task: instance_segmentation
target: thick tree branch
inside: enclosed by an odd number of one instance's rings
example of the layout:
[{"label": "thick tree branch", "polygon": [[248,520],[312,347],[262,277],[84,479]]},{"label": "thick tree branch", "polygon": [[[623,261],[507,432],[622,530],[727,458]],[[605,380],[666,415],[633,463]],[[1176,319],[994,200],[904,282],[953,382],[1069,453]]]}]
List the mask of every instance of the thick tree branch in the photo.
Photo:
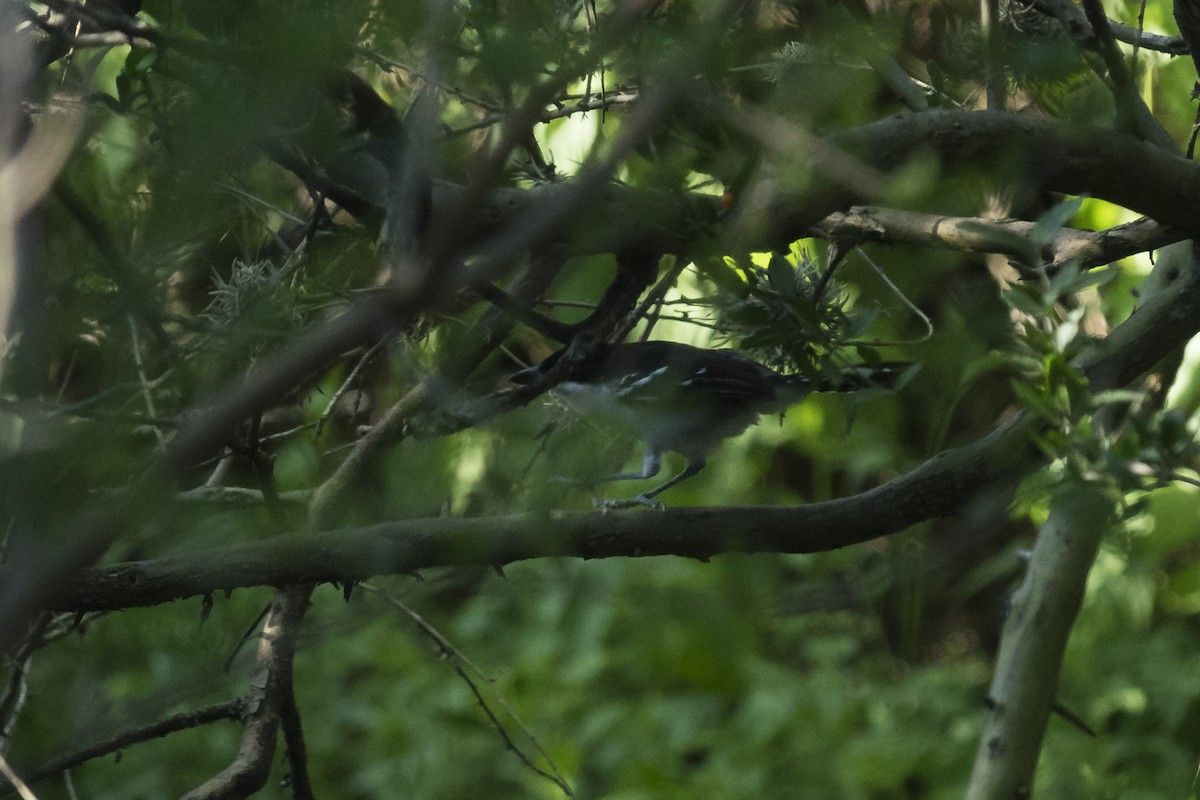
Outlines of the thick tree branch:
[{"label": "thick tree branch", "polygon": [[1198,73],[1200,73],[1200,5],[1194,0],[1174,0],[1173,5],[1174,16],[1181,33],[1181,37],[1186,44],[1184,51],[1190,53],[1194,65]]},{"label": "thick tree branch", "polygon": [[647,102],[604,157],[581,171],[579,179],[566,186],[563,193],[542,199],[497,233],[477,244],[476,257],[468,265],[460,242],[448,243],[458,233],[450,228],[440,231],[448,240],[438,250],[455,255],[408,276],[402,287],[392,288],[307,334],[284,352],[262,362],[183,424],[158,464],[153,465],[118,504],[84,516],[61,549],[50,554],[32,550],[21,562],[21,579],[8,581],[0,589],[0,653],[16,641],[21,623],[42,608],[56,605],[55,596],[85,567],[95,562],[118,534],[122,517],[151,494],[159,480],[177,478],[222,448],[237,425],[269,407],[309,377],[328,367],[342,354],[362,344],[379,340],[422,313],[448,307],[462,289],[493,280],[526,250],[543,243],[552,231],[567,223],[599,195],[618,166],[667,108],[666,97]]},{"label": "thick tree branch", "polygon": [[226,769],[186,795],[184,800],[238,800],[252,795],[265,785],[270,773],[279,728],[288,704],[295,702],[292,693],[292,673],[297,631],[308,605],[312,587],[295,586],[277,591],[263,626],[255,673],[242,700],[245,711],[242,742],[238,754]]},{"label": "thick tree branch", "polygon": [[[1035,0],[1034,7],[1040,12],[1057,19],[1068,33],[1081,46],[1090,49],[1096,49],[1096,38],[1091,26],[1083,10],[1071,0]],[[1145,49],[1161,52],[1176,56],[1188,54],[1188,47],[1183,37],[1149,33],[1109,19],[1108,24],[1115,38],[1119,41]]]},{"label": "thick tree branch", "polygon": [[[1072,127],[1053,121],[1024,115],[983,112],[935,111],[919,114],[897,116],[836,134],[823,140],[878,170],[891,171],[920,153],[935,156],[945,169],[967,168],[992,170],[1003,182],[1101,198],[1192,234],[1200,234],[1200,222],[1192,210],[1200,206],[1200,164],[1128,136],[1107,131]],[[770,205],[767,220],[746,220],[752,242],[765,238],[780,246],[801,237],[821,219],[864,199],[828,176],[814,176],[813,186],[802,195],[780,193]]]},{"label": "thick tree branch", "polygon": [[[1022,220],[955,217],[879,207],[855,206],[845,212],[835,212],[814,226],[814,233],[826,238],[837,240],[845,247],[871,242],[938,247],[967,252],[998,253],[1024,259],[1032,245],[1038,223]],[[1047,264],[1056,265],[1076,258],[1084,268],[1101,266],[1138,253],[1163,247],[1186,238],[1182,232],[1166,228],[1147,218],[1098,232],[1066,228],[1058,232],[1041,254]]]},{"label": "thick tree branch", "polygon": [[[1200,165],[1128,137],[1097,130],[1080,130],[1042,119],[984,112],[930,112],[893,118],[834,135],[827,142],[884,171],[903,164],[916,153],[933,151],[947,167],[966,166],[995,169],[1007,179],[1072,193],[1085,192],[1135,210],[1191,233],[1200,232],[1200,223],[1193,210],[1200,207]],[[576,183],[533,190],[508,219],[531,221],[507,225],[477,251],[485,254],[467,270],[461,265],[442,274],[442,279],[404,296],[392,296],[333,321],[278,358],[265,362],[226,396],[185,425],[170,447],[166,473],[178,473],[220,448],[233,426],[280,398],[307,375],[313,374],[352,347],[381,336],[420,309],[441,307],[452,295],[451,287],[495,276],[503,265],[529,246],[563,237],[587,201],[599,202],[605,213],[594,240],[613,244],[609,232],[615,230],[627,245],[654,240],[685,204],[636,202],[637,192],[618,202],[622,195],[604,184],[621,151]],[[119,524],[117,514],[108,513],[81,529],[78,544],[60,564],[26,566],[25,579],[6,580],[0,595],[0,619],[21,620],[41,607],[71,607],[57,588],[71,585],[77,570],[95,560]],[[854,202],[856,196],[824,176],[805,194],[778,197],[757,241],[789,242],[806,234],[814,223]],[[950,502],[934,503],[915,516],[891,519],[877,536],[950,510],[962,497]],[[1178,346],[1195,328],[1161,324],[1151,337],[1160,342],[1171,332],[1170,347]],[[659,243],[662,253],[695,241],[677,234],[675,239]],[[706,548],[683,548],[698,555],[720,551],[710,539]],[[17,632],[0,628],[0,645],[8,646]],[[694,221],[676,217],[681,229],[695,232]],[[757,547],[800,546],[795,542],[765,542]],[[522,557],[545,555],[525,546]],[[844,543],[870,537],[861,532]],[[638,542],[629,538],[621,546],[636,547]],[[1153,364],[1141,361],[1141,371]]]},{"label": "thick tree branch", "polygon": [[[827,138],[828,145],[843,148],[877,169],[891,169],[931,144],[946,165],[992,166],[1016,155],[1030,173],[1022,177],[1034,186],[1101,197],[1168,223],[1197,228],[1183,209],[1195,206],[1199,196],[1194,163],[1187,175],[1176,172],[1173,159],[1142,162],[1142,153],[1123,136],[1105,131],[1073,130],[1063,123],[1023,116],[969,112],[930,112],[886,120]],[[719,207],[714,198],[629,190],[619,187],[609,187],[595,196],[594,212],[606,222],[581,238],[577,220],[564,214],[544,231],[543,241],[570,242],[575,252],[613,252],[649,242],[665,253],[693,249],[705,233],[711,233]],[[481,241],[517,219],[532,206],[557,207],[556,194],[572,206],[579,195],[567,185],[548,185],[529,190],[503,189],[480,195],[477,187],[464,188],[442,183],[436,187],[431,231],[453,230],[457,247]],[[870,199],[827,185],[813,198],[782,197],[775,205],[772,225],[744,245],[783,244],[808,234],[808,225],[853,203]],[[333,184],[295,158],[286,165],[353,212],[362,216],[385,205],[376,188]],[[57,4],[84,12],[111,30],[165,42],[160,32],[131,17],[107,14],[75,0],[56,0]],[[1083,11],[1064,0],[1040,0],[1047,12],[1058,16],[1075,36],[1097,40]],[[1186,52],[1180,41],[1161,42],[1142,34],[1141,46],[1163,46],[1174,52]],[[1154,196],[1163,185],[1178,188],[1183,195],[1155,200]],[[463,227],[463,206],[484,210]],[[797,213],[811,206],[824,206],[825,213],[810,211],[799,215],[805,224],[797,225]],[[1110,25],[1117,38],[1130,39],[1126,27]],[[1140,170],[1144,162],[1151,172]]]},{"label": "thick tree branch", "polygon": [[[1105,199],[1180,229],[1179,234],[1200,232],[1200,224],[1189,210],[1200,206],[1200,164],[1114,131],[1073,127],[1057,121],[1025,115],[984,112],[934,111],[902,115],[832,135],[821,141],[884,173],[923,153],[936,155],[946,169],[991,169],[999,181]],[[665,253],[688,253],[710,248],[723,227],[718,199],[709,195],[682,195],[610,185],[601,187],[578,217],[561,217],[542,231],[542,243],[563,245],[572,255],[619,251],[646,245]],[[824,217],[872,199],[839,183],[836,171],[824,170],[804,194],[777,192],[765,218],[741,219],[735,247],[758,248],[785,244],[808,235]],[[552,208],[572,194],[571,182],[522,189],[501,188],[489,193],[479,212],[478,226],[463,234],[466,243],[504,230],[536,208]],[[445,182],[434,182],[433,228],[450,227],[450,214],[465,198],[464,188]]]},{"label": "thick tree branch", "polygon": [[1023,424],[1010,425],[976,444],[939,454],[902,478],[853,497],[795,507],[672,508],[662,512],[569,513],[534,513],[492,518],[435,518],[399,521],[361,528],[308,535],[288,535],[211,550],[191,557],[173,557],[89,569],[74,589],[61,595],[62,609],[128,608],[250,586],[362,580],[381,574],[406,573],[437,565],[502,565],[529,559],[553,556],[592,558],[680,555],[703,560],[723,552],[771,552],[804,553],[828,550],[894,533],[925,519],[952,514],[978,492],[1008,484],[1033,458],[1027,451],[1028,426]]},{"label": "thick tree branch", "polygon": [[1052,501],[1049,518],[1041,528],[1023,584],[1013,597],[1005,623],[1000,652],[988,698],[988,709],[967,800],[1000,800],[1032,796],[1032,783],[1045,729],[1055,701],[1062,658],[1073,623],[1082,603],[1087,577],[1102,539],[1113,523],[1114,499],[1097,486],[1079,485],[1065,489]]},{"label": "thick tree branch", "polygon": [[1107,67],[1118,114],[1118,126],[1172,152],[1179,149],[1163,126],[1153,115],[1142,99],[1117,44],[1100,0],[1083,0],[1085,13],[1095,35],[1100,53]]},{"label": "thick tree branch", "polygon": [[[392,522],[360,529],[299,536],[289,535],[212,550],[194,557],[172,557],[87,570],[76,583],[57,594],[51,608],[72,610],[127,608],[251,586],[358,580],[439,565],[496,565],[549,556],[601,557],[675,555],[705,559],[722,552],[814,552],[846,546],[898,532],[920,521],[954,514],[980,492],[1006,489],[1038,461],[1029,441],[1033,423],[1021,416],[976,443],[940,453],[903,476],[856,496],[791,508],[677,508],[658,513],[636,511],[605,514],[535,513],[488,519],[441,518]],[[1127,385],[1200,329],[1200,278],[1190,269],[1152,298],[1093,351],[1084,367],[1094,392]],[[4,585],[14,578],[11,572],[1,573]]]}]

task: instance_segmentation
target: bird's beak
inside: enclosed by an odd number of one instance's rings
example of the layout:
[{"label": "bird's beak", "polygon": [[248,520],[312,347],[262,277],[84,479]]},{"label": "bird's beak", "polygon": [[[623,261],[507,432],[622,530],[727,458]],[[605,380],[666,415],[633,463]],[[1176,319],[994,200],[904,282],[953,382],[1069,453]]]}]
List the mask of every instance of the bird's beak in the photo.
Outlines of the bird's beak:
[{"label": "bird's beak", "polygon": [[521,370],[512,374],[509,378],[510,381],[518,385],[531,385],[537,380],[540,374],[540,366],[536,365]]}]

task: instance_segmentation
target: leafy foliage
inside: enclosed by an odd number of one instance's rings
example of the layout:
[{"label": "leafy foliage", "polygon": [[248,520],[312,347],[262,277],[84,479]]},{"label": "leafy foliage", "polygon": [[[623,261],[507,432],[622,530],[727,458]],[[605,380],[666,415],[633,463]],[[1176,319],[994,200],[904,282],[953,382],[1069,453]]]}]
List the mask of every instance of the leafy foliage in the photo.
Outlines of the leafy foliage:
[{"label": "leafy foliage", "polygon": [[[1129,313],[1148,264],[1143,254],[1097,269],[1048,256],[1068,233],[1117,226],[1129,214],[1091,199],[1047,200],[1024,190],[1025,174],[953,173],[925,152],[888,177],[866,156],[813,146],[822,136],[916,108],[975,108],[990,65],[975,5],[553,2],[105,2],[22,3],[23,21],[3,23],[36,45],[39,71],[19,106],[35,130],[72,96],[86,110],[80,139],[20,241],[22,294],[5,342],[0,407],[0,499],[6,539],[0,602],[22,587],[21,569],[44,580],[33,607],[69,592],[81,566],[180,557],[201,571],[216,548],[321,528],[590,511],[588,495],[561,481],[606,476],[628,467],[627,442],[585,420],[547,432],[544,406],[515,407],[504,376],[559,346],[494,318],[465,287],[480,264],[503,261],[488,278],[536,285],[556,318],[578,323],[623,280],[620,257],[645,250],[678,268],[642,302],[642,329],[664,338],[736,347],[781,370],[827,377],[849,362],[920,361],[920,379],[857,404],[822,395],[726,444],[703,473],[666,495],[671,506],[746,506],[743,535],[754,529],[756,508],[846,498],[899,476],[946,447],[977,442],[1018,413],[1033,421],[1042,464],[1014,494],[997,483],[955,511],[865,545],[820,553],[523,561],[504,568],[452,567],[317,588],[299,637],[294,680],[315,797],[562,797],[555,775],[581,798],[961,797],[970,779],[1005,600],[1024,572],[1020,554],[1059,487],[1090,481],[1122,512],[1122,531],[1102,548],[1065,660],[1059,699],[1100,734],[1051,721],[1037,783],[1046,796],[1127,798],[1192,794],[1200,710],[1195,408],[1162,402],[1168,384],[1194,380],[1196,365],[1158,367],[1153,385],[1094,391],[1086,367]],[[104,738],[237,696],[259,684],[260,613],[271,592],[213,584],[202,598],[102,614],[48,613],[0,626],[16,642],[0,704],[0,751],[21,773]],[[1010,105],[1102,128],[1119,117],[1100,54],[1039,7],[1004,4],[998,54]],[[835,191],[944,215],[982,217],[993,202],[1034,225],[998,243],[1018,269],[940,239],[865,229],[854,243],[802,239],[772,254],[746,242],[774,223],[771,192],[802,198]],[[227,720],[122,748],[34,786],[41,798],[169,797],[195,789],[230,763],[243,729]],[[286,387],[218,432],[214,454],[176,465],[170,448],[213,409],[251,389],[284,357],[365,307],[378,312],[368,334],[297,367]],[[1193,71],[1142,49],[1133,68],[1166,130],[1186,136]],[[271,758],[266,797],[296,796],[294,751]],[[887,284],[858,257],[821,264],[852,243],[886,266]],[[396,296],[432,300],[398,323]],[[1139,10],[1122,4],[1106,11],[1132,25]],[[1150,3],[1147,20],[1166,20],[1167,5]]]},{"label": "leafy foliage", "polygon": [[[751,265],[736,268],[726,265],[736,277],[715,280],[718,290],[711,302],[717,314],[714,324],[718,338],[733,342],[759,360],[775,367],[816,376],[836,376],[840,365],[832,361],[853,339],[863,333],[874,319],[874,314],[851,307],[848,291],[828,272],[820,270],[807,252],[801,251],[789,258],[776,253],[770,255],[765,266]],[[719,267],[712,267],[705,274],[709,276]]]}]

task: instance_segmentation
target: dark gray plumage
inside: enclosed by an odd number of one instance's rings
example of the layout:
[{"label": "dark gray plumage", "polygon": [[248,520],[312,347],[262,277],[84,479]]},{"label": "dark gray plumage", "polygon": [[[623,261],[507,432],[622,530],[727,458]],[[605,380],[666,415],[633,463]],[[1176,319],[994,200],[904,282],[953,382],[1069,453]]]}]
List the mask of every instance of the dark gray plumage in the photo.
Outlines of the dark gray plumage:
[{"label": "dark gray plumage", "polygon": [[[701,471],[708,456],[723,440],[741,434],[764,414],[782,412],[814,391],[848,391],[876,386],[891,387],[908,365],[889,364],[874,368],[864,366],[848,368],[838,383],[779,373],[737,352],[700,348],[672,342],[653,341],[607,345],[588,359],[572,367],[556,390],[573,410],[583,415],[597,414],[646,443],[647,451],[641,472],[617,475],[607,480],[643,479],[659,474],[662,452],[673,451],[687,458],[686,469],[663,484],[629,501],[609,501],[605,506],[657,505],[651,498]],[[539,365],[517,372],[511,379],[518,384],[531,384],[558,361],[566,350],[559,350]]]}]

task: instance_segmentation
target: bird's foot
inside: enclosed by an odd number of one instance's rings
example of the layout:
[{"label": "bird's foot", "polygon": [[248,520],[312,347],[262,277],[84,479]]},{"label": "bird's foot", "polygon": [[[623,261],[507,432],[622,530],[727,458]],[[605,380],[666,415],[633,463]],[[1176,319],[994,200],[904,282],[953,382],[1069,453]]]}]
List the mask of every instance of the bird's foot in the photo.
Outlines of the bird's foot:
[{"label": "bird's foot", "polygon": [[549,479],[552,483],[572,488],[586,490],[591,494],[593,506],[602,511],[624,509],[638,507],[646,507],[664,511],[665,506],[662,502],[642,494],[634,498],[624,499],[606,499],[600,496],[596,489],[596,484],[586,481],[563,476],[556,476]]},{"label": "bird's foot", "polygon": [[644,495],[640,495],[634,498],[607,500],[596,497],[593,500],[594,506],[603,511],[611,510],[632,508],[640,506],[652,508],[658,510],[665,510],[665,505],[660,501],[648,497]]}]

